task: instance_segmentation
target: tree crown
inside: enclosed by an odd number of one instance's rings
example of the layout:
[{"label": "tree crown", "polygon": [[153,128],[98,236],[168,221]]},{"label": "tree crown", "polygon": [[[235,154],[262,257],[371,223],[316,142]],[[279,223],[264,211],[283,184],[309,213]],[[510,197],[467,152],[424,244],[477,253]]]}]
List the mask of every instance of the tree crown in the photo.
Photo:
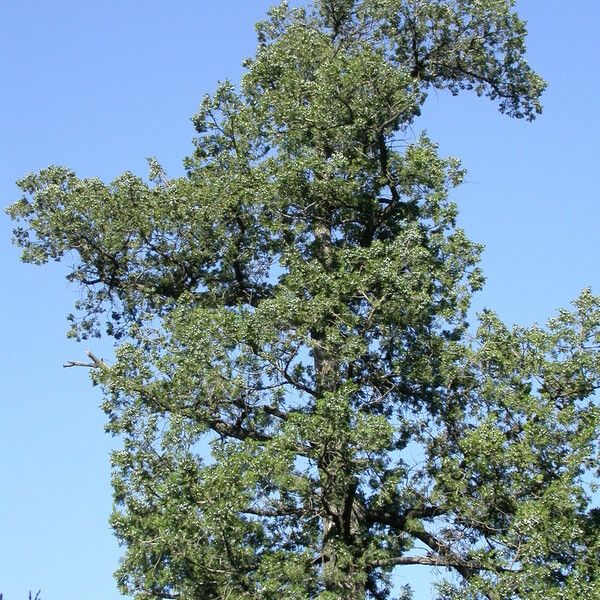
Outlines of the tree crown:
[{"label": "tree crown", "polygon": [[[483,313],[478,333],[470,337],[465,319],[471,295],[484,282],[477,265],[480,249],[456,226],[457,208],[448,195],[465,175],[457,159],[439,157],[435,143],[424,134],[412,139],[410,131],[431,89],[469,90],[497,101],[501,113],[531,120],[539,113],[544,83],[525,61],[525,28],[507,0],[322,0],[299,9],[282,2],[257,27],[259,44],[239,88],[226,81],[204,99],[193,121],[198,135],[183,178],[169,179],[153,159],[149,182],[127,172],[108,185],[96,179],[79,179],[68,168],[50,167],[19,182],[26,196],[8,210],[25,224],[15,232],[25,261],[39,263],[68,256],[76,262],[67,277],[85,290],[70,334],[80,338],[99,335],[102,323],[117,342],[115,364],[93,373],[106,392],[107,430],[124,438],[124,449],[113,454],[116,509],[111,522],[128,549],[117,575],[121,588],[141,598],[389,598],[391,570],[404,565],[445,566],[460,578],[440,585],[440,598],[572,598],[581,585],[598,586],[598,514],[591,506],[584,482],[597,458],[598,410],[592,399],[598,384],[599,301],[587,291],[545,328],[506,328],[492,312]],[[199,443],[210,442],[210,458]]]}]

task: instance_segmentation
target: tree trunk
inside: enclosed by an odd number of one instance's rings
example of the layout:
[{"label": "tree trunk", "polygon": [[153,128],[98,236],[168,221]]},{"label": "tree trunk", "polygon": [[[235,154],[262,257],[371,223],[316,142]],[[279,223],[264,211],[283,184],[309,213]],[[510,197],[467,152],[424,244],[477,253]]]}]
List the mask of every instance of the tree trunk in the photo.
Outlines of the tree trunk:
[{"label": "tree trunk", "polygon": [[[321,440],[323,445],[319,469],[322,493],[322,533],[323,581],[325,590],[344,600],[365,600],[365,577],[357,565],[361,550],[357,535],[362,528],[361,515],[356,499],[357,481],[355,477],[351,451],[344,439],[344,433],[350,426],[350,410],[344,418],[338,409],[332,412],[335,430],[340,435]],[[340,376],[340,366],[334,350],[329,347],[324,325],[323,329],[312,331],[314,363],[317,389],[320,396],[334,392],[339,388]],[[315,229],[316,255],[326,269],[333,270],[332,255],[333,249],[330,227],[325,218],[317,222]]]}]

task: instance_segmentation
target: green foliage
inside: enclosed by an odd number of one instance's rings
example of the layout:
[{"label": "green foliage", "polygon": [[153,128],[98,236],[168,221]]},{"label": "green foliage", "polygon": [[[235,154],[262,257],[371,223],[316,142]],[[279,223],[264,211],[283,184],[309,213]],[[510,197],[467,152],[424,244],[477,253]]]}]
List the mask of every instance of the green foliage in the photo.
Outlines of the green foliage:
[{"label": "green foliage", "polygon": [[431,89],[470,90],[498,101],[502,113],[533,120],[545,84],[524,62],[525,29],[508,0],[319,0],[307,8],[276,7],[258,27],[259,46],[238,89],[227,81],[204,99],[194,121],[198,135],[185,177],[169,180],[156,160],[150,159],[150,183],[127,172],[109,185],[54,166],[19,182],[26,196],[8,210],[23,225],[14,232],[25,261],[38,264],[67,257],[75,264],[67,277],[85,290],[72,321],[71,335],[80,338],[99,335],[103,326],[117,340],[115,364],[92,375],[104,389],[108,431],[124,439],[123,449],[113,454],[115,511],[111,523],[126,552],[117,574],[121,590],[138,598],[382,599],[391,597],[390,574],[404,565],[438,566],[455,575],[440,584],[439,598],[575,598],[582,589],[599,590],[600,512],[592,508],[590,483],[597,474],[600,413],[593,399],[599,384],[600,300],[587,291],[545,327],[507,329],[492,312],[483,313],[476,336],[469,338],[465,318],[471,296],[484,282],[477,265],[481,248],[456,227],[457,210],[448,195],[465,175],[456,159],[439,157],[435,143],[424,134],[409,143],[409,131]]}]

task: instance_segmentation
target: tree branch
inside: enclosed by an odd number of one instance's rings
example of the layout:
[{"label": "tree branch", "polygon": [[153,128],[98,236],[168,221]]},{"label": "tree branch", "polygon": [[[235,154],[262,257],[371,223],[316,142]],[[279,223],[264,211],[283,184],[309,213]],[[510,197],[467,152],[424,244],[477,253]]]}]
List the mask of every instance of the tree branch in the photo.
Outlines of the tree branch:
[{"label": "tree branch", "polygon": [[[404,565],[416,565],[433,566],[453,568],[467,566],[467,563],[462,562],[455,564],[450,563],[438,556],[427,555],[425,556],[409,556],[395,557],[377,560],[370,563],[370,567],[384,567]],[[476,565],[469,565],[471,568],[476,569]]]},{"label": "tree branch", "polygon": [[409,534],[423,542],[430,548],[440,556],[439,564],[452,567],[462,576],[466,579],[473,577],[480,568],[464,560],[452,550],[450,546],[437,538],[432,534],[424,529],[415,529],[408,531]]},{"label": "tree branch", "polygon": [[394,513],[388,510],[384,511],[369,511],[367,517],[370,523],[375,524],[386,525],[400,531],[404,531],[409,520],[414,519],[427,519],[443,515],[448,511],[436,506],[426,506],[419,508],[415,508],[409,509],[400,514]]},{"label": "tree branch", "polygon": [[62,366],[65,368],[75,367],[96,368],[105,369],[109,369],[108,365],[101,359],[97,358],[90,350],[86,350],[86,354],[92,361],[89,363],[78,361],[68,361]]}]

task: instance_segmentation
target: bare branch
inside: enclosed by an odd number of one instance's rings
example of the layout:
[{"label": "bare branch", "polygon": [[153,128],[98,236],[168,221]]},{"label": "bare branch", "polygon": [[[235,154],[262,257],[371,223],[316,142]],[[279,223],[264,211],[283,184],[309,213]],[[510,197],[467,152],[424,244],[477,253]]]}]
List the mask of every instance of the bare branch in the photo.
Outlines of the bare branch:
[{"label": "bare branch", "polygon": [[177,593],[172,593],[174,594],[159,591],[149,590],[141,590],[137,592],[145,596],[154,596],[162,599],[173,600],[178,599],[181,595]]},{"label": "bare branch", "polygon": [[67,361],[63,366],[64,368],[77,367],[94,368],[109,369],[108,365],[101,359],[97,358],[90,350],[86,350],[86,355],[93,361],[88,363],[79,361]]},{"label": "bare branch", "polygon": [[450,568],[463,567],[468,567],[473,569],[477,569],[477,566],[462,562],[456,564],[452,564],[439,556],[427,555],[425,556],[410,556],[394,557],[386,559],[382,559],[371,562],[369,566],[376,567],[384,567],[406,565],[418,565],[444,567]]}]

